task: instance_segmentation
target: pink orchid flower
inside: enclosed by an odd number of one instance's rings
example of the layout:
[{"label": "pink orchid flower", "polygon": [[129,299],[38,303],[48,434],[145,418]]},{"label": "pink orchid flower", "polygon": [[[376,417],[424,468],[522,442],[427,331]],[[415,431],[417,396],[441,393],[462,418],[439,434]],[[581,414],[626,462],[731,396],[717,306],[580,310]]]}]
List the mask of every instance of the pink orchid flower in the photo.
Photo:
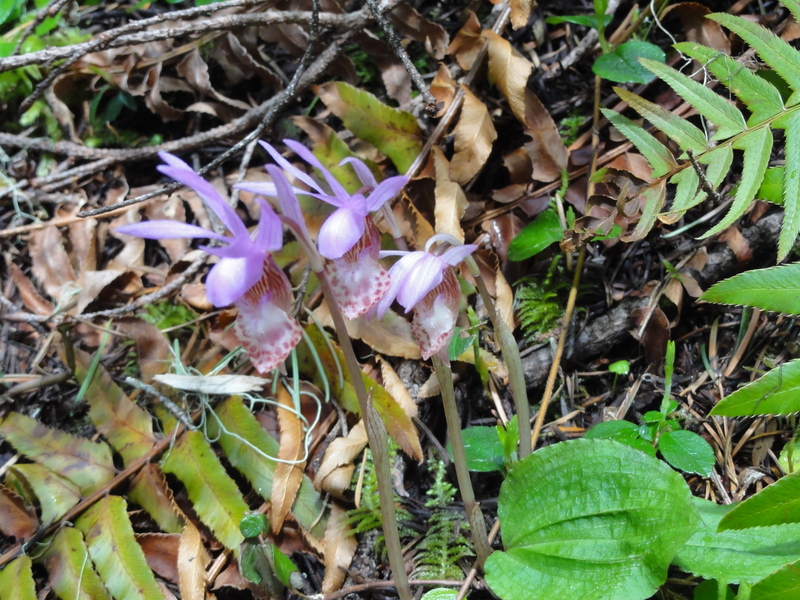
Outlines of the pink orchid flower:
[{"label": "pink orchid flower", "polygon": [[200,246],[201,249],[221,258],[211,270],[206,280],[206,294],[212,304],[220,308],[234,303],[239,311],[235,325],[235,332],[259,372],[266,373],[277,367],[298,343],[302,335],[300,325],[288,314],[292,301],[291,286],[283,271],[278,267],[270,253],[282,248],[283,234],[281,221],[270,206],[264,201],[260,201],[261,211],[257,232],[252,237],[241,219],[212,186],[180,159],[168,153],[159,153],[166,164],[159,166],[158,170],[195,191],[227,228],[230,235],[224,236],[197,226],[171,220],[158,220],[125,225],[116,229],[117,233],[150,239],[207,238],[226,243],[221,247]]},{"label": "pink orchid flower", "polygon": [[391,282],[388,290],[377,304],[376,311],[378,318],[382,317],[396,299],[405,309],[406,314],[413,309],[415,313],[412,322],[412,333],[420,347],[423,358],[427,359],[441,350],[449,341],[454,329],[460,305],[461,291],[454,268],[478,248],[474,245],[453,246],[440,255],[422,251],[406,253],[392,266],[389,272]]},{"label": "pink orchid flower", "polygon": [[[357,158],[347,157],[339,165],[351,164],[364,187],[350,195],[339,182],[305,146],[293,140],[284,140],[287,146],[323,175],[330,189],[330,194],[305,172],[289,163],[273,146],[262,142],[265,149],[281,168],[313,191],[290,187],[292,194],[306,194],[338,207],[324,222],[318,236],[319,253],[328,260],[326,270],[336,300],[345,316],[351,320],[365,314],[380,299],[389,286],[388,273],[378,261],[380,249],[380,235],[370,214],[396,195],[409,182],[406,176],[391,177],[378,184],[367,165]],[[244,182],[236,187],[267,196],[286,196],[286,186],[277,187],[273,166],[268,164],[267,169],[273,177],[273,182]]]}]

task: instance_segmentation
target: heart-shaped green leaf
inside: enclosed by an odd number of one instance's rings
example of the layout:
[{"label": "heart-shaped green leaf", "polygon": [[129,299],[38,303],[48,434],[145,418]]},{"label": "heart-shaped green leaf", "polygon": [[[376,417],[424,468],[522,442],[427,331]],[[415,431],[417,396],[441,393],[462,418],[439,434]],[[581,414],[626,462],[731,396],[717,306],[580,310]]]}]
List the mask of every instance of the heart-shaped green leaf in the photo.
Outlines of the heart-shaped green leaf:
[{"label": "heart-shaped green leaf", "polygon": [[665,59],[665,53],[657,46],[645,41],[631,41],[620,45],[613,52],[599,56],[593,66],[593,72],[601,78],[620,83],[629,82],[645,84],[653,80],[656,76],[639,62],[638,58],[646,58],[663,63]]}]

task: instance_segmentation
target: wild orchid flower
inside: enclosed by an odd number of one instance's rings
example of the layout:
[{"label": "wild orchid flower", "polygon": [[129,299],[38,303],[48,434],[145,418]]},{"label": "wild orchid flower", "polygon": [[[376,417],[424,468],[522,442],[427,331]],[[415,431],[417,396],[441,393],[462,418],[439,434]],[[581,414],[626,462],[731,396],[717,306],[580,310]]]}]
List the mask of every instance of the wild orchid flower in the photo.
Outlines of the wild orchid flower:
[{"label": "wild orchid flower", "polygon": [[478,248],[474,245],[462,245],[451,247],[440,255],[424,251],[411,252],[403,255],[391,268],[389,272],[391,281],[389,289],[376,305],[377,318],[382,317],[395,299],[405,308],[407,313],[414,309],[415,313],[412,323],[412,333],[420,347],[424,359],[428,359],[444,347],[449,341],[455,325],[460,304],[461,292],[454,268]]},{"label": "wild orchid flower", "polygon": [[[367,165],[357,158],[347,157],[339,165],[351,164],[364,187],[350,195],[339,182],[305,146],[293,140],[284,140],[287,146],[323,175],[330,189],[330,194],[310,176],[290,163],[272,146],[262,141],[263,146],[281,168],[313,191],[291,188],[294,194],[306,194],[338,207],[322,225],[318,238],[319,253],[328,260],[326,271],[336,300],[345,316],[350,320],[364,314],[380,299],[390,285],[387,270],[378,262],[380,247],[380,235],[370,214],[396,195],[409,182],[406,176],[391,177],[378,184]],[[280,196],[273,176],[273,183],[245,182],[236,186],[251,192],[268,196]]]},{"label": "wild orchid flower", "polygon": [[206,279],[206,294],[213,306],[222,307],[234,304],[239,311],[235,324],[235,332],[257,369],[263,373],[273,370],[286,358],[302,337],[300,325],[288,314],[292,301],[291,286],[286,276],[275,262],[270,253],[282,248],[283,236],[282,223],[271,207],[264,200],[260,201],[261,212],[257,232],[252,237],[241,219],[212,186],[180,159],[168,153],[159,153],[166,165],[159,165],[158,170],[195,191],[226,227],[231,235],[224,236],[197,226],[171,220],[158,220],[125,225],[116,229],[118,233],[150,239],[209,238],[227,244],[220,247],[200,246],[201,249],[220,258]]}]

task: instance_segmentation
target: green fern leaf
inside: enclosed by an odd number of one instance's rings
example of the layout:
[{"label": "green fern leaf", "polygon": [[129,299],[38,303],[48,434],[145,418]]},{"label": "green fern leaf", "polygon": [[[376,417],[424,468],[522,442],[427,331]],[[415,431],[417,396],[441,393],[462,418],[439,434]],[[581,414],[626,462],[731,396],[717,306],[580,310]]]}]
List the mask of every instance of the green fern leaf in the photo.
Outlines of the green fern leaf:
[{"label": "green fern leaf", "polygon": [[164,596],[156,582],[154,575],[148,566],[143,550],[136,541],[131,523],[128,517],[126,503],[120,496],[106,496],[90,507],[76,522],[76,528],[83,533],[90,555],[100,577],[114,598],[129,600],[163,600]]},{"label": "green fern leaf", "polygon": [[742,216],[755,197],[763,179],[768,165],[773,142],[773,136],[770,129],[765,127],[752,130],[734,142],[734,148],[744,151],[743,165],[740,182],[735,195],[733,204],[724,218],[715,226],[701,237],[705,238],[720,232],[735,222],[738,218]]},{"label": "green fern leaf", "polygon": [[710,415],[717,416],[756,416],[765,415],[786,416],[800,412],[800,360],[794,360],[773,369],[757,380],[742,387],[720,401],[712,410]]},{"label": "green fern leaf", "polygon": [[718,127],[717,133],[710,139],[715,140],[726,139],[742,132],[746,126],[742,113],[731,104],[702,84],[686,76],[663,63],[646,59],[641,59],[641,63],[648,69],[664,81],[685,100],[691,104],[699,113],[708,119]]},{"label": "green fern leaf", "polygon": [[748,108],[752,113],[748,120],[748,126],[752,127],[763,122],[784,110],[783,102],[779,91],[771,84],[728,56],[714,49],[691,42],[682,42],[673,46],[680,52],[698,61],[706,68]]},{"label": "green fern leaf", "polygon": [[785,132],[785,163],[783,196],[785,213],[779,238],[778,253],[778,262],[782,261],[789,254],[800,231],[800,113],[796,112],[789,116]]},{"label": "green fern leaf", "polygon": [[686,168],[673,176],[669,181],[677,186],[671,209],[673,212],[681,214],[702,200],[697,192],[700,181],[699,175],[694,169]]},{"label": "green fern leaf", "polygon": [[89,554],[83,536],[79,530],[69,527],[65,527],[60,529],[47,546],[47,549],[41,559],[49,574],[49,583],[59,598],[81,600],[110,600],[108,593],[98,575],[88,561]]},{"label": "green fern leaf", "polygon": [[22,555],[5,566],[0,572],[0,600],[36,600],[37,596],[31,566],[31,559],[26,555]]},{"label": "green fern leaf", "polygon": [[39,504],[42,524],[49,525],[59,519],[81,500],[81,494],[77,486],[73,483],[42,465],[34,463],[18,464],[10,468],[5,484],[10,487],[19,486],[30,489],[37,499]]},{"label": "green fern leaf", "polygon": [[239,524],[248,509],[236,484],[225,471],[214,451],[200,431],[190,431],[179,438],[167,456],[161,468],[166,472],[174,474],[185,486],[189,497],[200,520],[209,527],[216,537],[226,548],[237,551],[244,538],[239,529]]},{"label": "green fern leaf", "polygon": [[658,105],[648,101],[637,95],[621,88],[613,87],[614,91],[618,94],[621,99],[677,143],[682,150],[690,150],[698,155],[708,149],[708,144],[705,134],[698,128],[689,122]]},{"label": "green fern leaf", "polygon": [[643,156],[647,159],[653,169],[653,177],[661,177],[669,173],[678,167],[677,163],[669,150],[651,134],[634,122],[617,112],[603,108],[601,110],[604,116],[632,142]]},{"label": "green fern leaf", "polygon": [[789,44],[762,26],[742,18],[722,13],[708,14],[708,18],[721,24],[735,33],[755,49],[763,61],[783,79],[795,91],[800,90],[800,53]]}]

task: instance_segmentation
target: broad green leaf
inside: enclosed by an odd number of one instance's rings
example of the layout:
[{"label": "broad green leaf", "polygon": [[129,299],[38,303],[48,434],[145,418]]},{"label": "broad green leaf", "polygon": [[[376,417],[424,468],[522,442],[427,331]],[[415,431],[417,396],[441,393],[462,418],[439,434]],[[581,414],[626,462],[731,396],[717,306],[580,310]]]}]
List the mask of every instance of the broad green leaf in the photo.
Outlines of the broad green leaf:
[{"label": "broad green leaf", "polygon": [[723,304],[744,305],[787,314],[800,315],[800,263],[747,271],[713,285],[699,298],[705,301]]},{"label": "broad green leaf", "polygon": [[651,134],[638,124],[619,113],[609,109],[601,108],[603,115],[632,142],[643,156],[647,159],[653,170],[653,177],[661,177],[670,172],[678,166],[671,152]]},{"label": "broad green leaf", "polygon": [[753,130],[737,140],[733,147],[744,151],[743,166],[739,185],[735,194],[734,201],[725,217],[715,226],[701,237],[705,238],[720,232],[732,224],[743,215],[753,200],[760,186],[769,162],[773,141],[773,136],[771,130],[765,127]]},{"label": "broad green leaf", "polygon": [[238,526],[248,508],[237,485],[226,472],[213,450],[200,431],[189,431],[179,438],[167,455],[162,464],[164,472],[173,474],[184,484],[194,509],[201,521],[209,527],[219,541],[228,549],[237,549],[243,538]]},{"label": "broad green leaf", "polygon": [[47,526],[59,519],[81,500],[81,494],[79,488],[73,483],[40,464],[31,463],[27,464],[17,464],[9,469],[9,473],[5,484],[11,486],[15,480],[32,491],[39,503],[42,523]]},{"label": "broad green leaf", "polygon": [[750,596],[750,600],[795,600],[800,597],[800,561],[795,563],[786,565],[780,569],[756,583],[751,589]]},{"label": "broad green leaf", "polygon": [[718,525],[722,517],[730,510],[731,506],[721,506],[695,497],[695,503],[699,509],[703,524],[677,554],[673,562],[683,570],[704,578],[722,580],[732,583],[754,583],[788,563],[800,560],[800,523],[717,532]]},{"label": "broad green leaf", "polygon": [[764,526],[779,525],[786,523],[800,523],[800,472],[795,472],[780,479],[744,501],[736,505],[719,523],[718,531]]},{"label": "broad green leaf", "polygon": [[422,596],[420,600],[455,600],[459,594],[458,590],[454,590],[442,588],[436,588],[427,592]]},{"label": "broad green leaf", "polygon": [[743,102],[752,113],[747,125],[751,127],[766,120],[784,110],[783,101],[779,91],[767,81],[724,53],[692,42],[682,42],[675,45],[675,49],[701,62],[724,85],[738,98]]},{"label": "broad green leaf", "polygon": [[656,456],[656,448],[650,443],[639,436],[639,427],[633,423],[622,420],[613,420],[599,423],[595,425],[585,433],[584,438],[589,439],[609,439],[643,452],[652,457]]},{"label": "broad green leaf", "polygon": [[614,91],[618,94],[621,99],[669,137],[674,140],[683,151],[690,150],[696,154],[700,154],[708,149],[708,142],[703,132],[687,120],[669,111],[658,105],[648,101],[633,93],[621,88],[613,87]]},{"label": "broad green leaf", "polygon": [[778,464],[783,471],[790,474],[797,472],[800,472],[800,439],[796,437],[788,441],[781,450],[778,460]]},{"label": "broad green leaf", "polygon": [[[478,426],[461,430],[467,459],[467,465],[470,471],[481,472],[490,472],[502,470],[504,463],[504,450],[495,427],[483,426]],[[448,443],[448,453],[451,447]]]},{"label": "broad green leaf", "polygon": [[685,100],[691,104],[699,113],[711,121],[718,129],[712,140],[725,139],[742,132],[746,126],[742,113],[719,95],[701,83],[694,80],[661,62],[646,59],[642,59],[641,64],[664,81]]},{"label": "broad green leaf", "polygon": [[[91,381],[86,389],[85,397],[89,405],[89,415],[98,432],[105,436],[127,465],[148,453],[156,442],[153,432],[151,416],[128,398],[122,389],[115,383],[102,365],[98,364]],[[88,371],[93,359],[90,354],[75,348],[75,375],[79,382],[83,385],[88,375]]]},{"label": "broad green leaf", "polygon": [[135,538],[132,526],[127,514],[125,501],[120,496],[105,496],[87,510],[75,523],[76,528],[82,532],[90,555],[100,577],[113,598],[129,600],[156,600],[165,598],[156,582],[153,572],[148,567],[144,553]]},{"label": "broad green leaf", "polygon": [[783,205],[783,187],[784,166],[768,168],[765,174],[764,179],[757,193],[757,199],[763,200],[774,204]]},{"label": "broad green leaf", "polygon": [[116,472],[113,465],[110,448],[104,443],[96,443],[84,438],[77,437],[46,426],[31,418],[18,413],[12,413],[0,421],[0,434],[23,455],[59,474],[78,486],[82,494],[87,495],[98,489],[113,479]]},{"label": "broad green leaf", "polygon": [[678,430],[664,433],[658,440],[658,449],[666,461],[675,468],[688,473],[696,473],[706,477],[710,477],[715,461],[715,457],[713,449],[707,441],[699,435],[690,431]]},{"label": "broad green leaf", "polygon": [[800,410],[800,360],[794,360],[777,367],[755,381],[737,390],[719,402],[712,410],[710,416],[745,416],[770,415],[787,416]]},{"label": "broad green leaf", "polygon": [[597,15],[580,15],[558,16],[551,16],[546,19],[547,24],[558,24],[566,22],[589,27],[596,29],[604,28],[613,20],[613,15],[607,15],[603,14],[602,19],[598,20]]},{"label": "broad green leaf", "polygon": [[794,112],[787,119],[785,131],[785,159],[783,201],[784,207],[784,216],[779,238],[777,262],[783,261],[791,251],[800,230],[800,112]]},{"label": "broad green leaf", "polygon": [[735,33],[754,48],[765,63],[782,77],[793,90],[800,90],[800,53],[788,43],[762,26],[742,18],[722,13],[708,14],[708,18],[721,24]]},{"label": "broad green leaf", "polygon": [[551,445],[535,452],[516,464],[501,487],[498,509],[505,551],[492,554],[486,562],[486,581],[502,600],[550,600],[554,598],[602,598],[606,600],[636,600],[650,597],[665,580],[670,560],[697,528],[698,518],[688,488],[680,475],[661,461],[611,440],[576,440]]},{"label": "broad green leaf", "polygon": [[634,40],[619,45],[611,52],[602,55],[595,60],[592,69],[595,74],[604,79],[616,82],[625,83],[630,82],[644,84],[648,83],[654,79],[653,75],[639,60],[643,58],[651,59],[655,61],[664,62],[665,54],[661,48],[649,42],[638,40]]},{"label": "broad green leaf", "polygon": [[168,486],[165,475],[157,464],[149,463],[143,467],[132,481],[128,494],[129,500],[141,506],[154,520],[163,531],[169,533],[181,533],[185,525],[185,517],[175,502],[172,491]]},{"label": "broad green leaf", "polygon": [[413,114],[387,106],[370,93],[343,82],[330,82],[313,88],[315,92],[330,110],[359,138],[372,144],[392,160],[401,175],[406,172],[422,149],[422,133]]},{"label": "broad green leaf", "polygon": [[[263,456],[278,457],[279,444],[261,425],[249,409],[245,406],[240,398],[229,398],[220,404],[215,410],[219,423],[212,417],[209,423],[209,433],[224,450],[227,460],[246,477],[258,494],[266,500],[270,500],[275,462]],[[325,519],[318,519],[324,508],[323,500],[305,475],[292,508],[292,512],[301,526],[309,530],[319,539],[323,537],[326,524]]]},{"label": "broad green leaf", "polygon": [[62,527],[46,546],[46,550],[41,559],[49,575],[49,584],[61,600],[111,600],[109,595],[98,575],[93,568],[83,536],[79,530],[71,527]]},{"label": "broad green leaf", "polygon": [[[700,582],[695,589],[693,595],[693,600],[720,600],[719,589],[719,583],[715,580],[708,580]],[[729,586],[725,586],[725,591],[724,600],[735,600],[735,595],[733,591]]]},{"label": "broad green leaf", "polygon": [[542,251],[552,244],[562,239],[564,231],[555,209],[546,209],[520,231],[510,243],[508,247],[508,259],[514,261],[520,261],[529,258]]},{"label": "broad green leaf", "polygon": [[9,563],[0,571],[0,600],[37,600],[36,590],[31,567],[32,565],[30,557],[26,555],[22,555]]}]

